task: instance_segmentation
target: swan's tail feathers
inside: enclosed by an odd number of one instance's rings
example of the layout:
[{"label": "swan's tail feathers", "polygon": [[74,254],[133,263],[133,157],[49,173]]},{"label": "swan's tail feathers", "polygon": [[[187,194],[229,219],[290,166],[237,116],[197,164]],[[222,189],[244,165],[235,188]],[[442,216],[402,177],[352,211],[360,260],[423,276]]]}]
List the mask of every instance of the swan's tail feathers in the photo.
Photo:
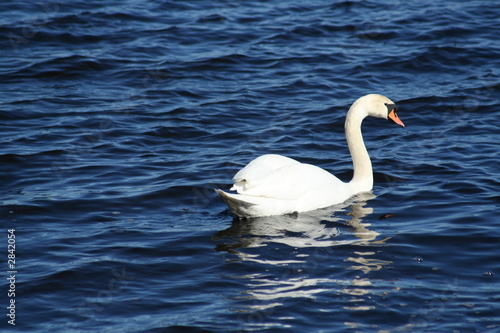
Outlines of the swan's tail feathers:
[{"label": "swan's tail feathers", "polygon": [[296,202],[294,201],[258,196],[235,193],[228,193],[218,189],[214,190],[219,194],[226,203],[233,214],[241,218],[252,217],[259,217],[277,215],[282,215],[292,213],[296,210]]},{"label": "swan's tail feathers", "polygon": [[223,191],[219,189],[214,190],[219,194],[226,203],[233,214],[239,217],[244,217],[252,215],[248,212],[252,210],[252,206],[254,206],[257,204],[247,201],[243,200],[242,195],[228,193]]}]

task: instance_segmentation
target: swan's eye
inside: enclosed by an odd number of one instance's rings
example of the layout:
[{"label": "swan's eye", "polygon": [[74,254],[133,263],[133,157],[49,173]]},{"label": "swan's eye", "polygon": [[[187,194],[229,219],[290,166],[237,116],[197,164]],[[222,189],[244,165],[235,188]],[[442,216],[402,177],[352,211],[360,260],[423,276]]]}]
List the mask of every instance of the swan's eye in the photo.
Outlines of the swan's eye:
[{"label": "swan's eye", "polygon": [[399,109],[397,105],[392,103],[385,103],[386,106],[388,110],[388,114],[389,113],[393,110],[397,111],[395,112],[399,111]]},{"label": "swan's eye", "polygon": [[388,110],[388,114],[387,117],[393,121],[395,123],[403,127],[405,127],[404,123],[400,120],[397,114],[398,108],[396,104],[387,103],[385,104]]}]

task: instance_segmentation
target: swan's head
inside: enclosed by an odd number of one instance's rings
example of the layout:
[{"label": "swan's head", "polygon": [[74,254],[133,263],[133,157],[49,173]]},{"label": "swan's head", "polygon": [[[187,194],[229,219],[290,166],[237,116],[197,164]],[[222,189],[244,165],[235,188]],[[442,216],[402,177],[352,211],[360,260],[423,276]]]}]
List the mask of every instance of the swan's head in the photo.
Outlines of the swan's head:
[{"label": "swan's head", "polygon": [[362,97],[355,101],[350,110],[364,113],[363,116],[371,116],[379,118],[390,119],[395,123],[403,127],[405,126],[403,122],[399,119],[397,113],[398,109],[397,105],[388,98],[384,96],[376,94],[370,94]]}]

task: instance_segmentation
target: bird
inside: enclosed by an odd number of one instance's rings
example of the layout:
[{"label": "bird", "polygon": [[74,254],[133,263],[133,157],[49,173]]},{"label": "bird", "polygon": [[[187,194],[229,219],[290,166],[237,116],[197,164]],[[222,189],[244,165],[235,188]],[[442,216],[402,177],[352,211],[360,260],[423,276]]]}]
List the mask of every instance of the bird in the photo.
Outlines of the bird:
[{"label": "bird", "polygon": [[348,110],[345,122],[345,134],[353,165],[353,178],[348,182],[344,182],[329,172],[317,166],[300,162],[291,158],[275,154],[267,154],[257,157],[236,173],[233,179],[234,183],[229,192],[219,189],[215,189],[225,202],[234,216],[241,218],[250,218],[301,213],[331,206],[342,203],[357,194],[371,191],[373,187],[373,174],[371,161],[363,140],[361,129],[362,121],[368,116],[379,118],[388,119],[400,126],[406,127],[397,114],[399,107],[387,97],[377,94],[368,94],[357,99]]}]

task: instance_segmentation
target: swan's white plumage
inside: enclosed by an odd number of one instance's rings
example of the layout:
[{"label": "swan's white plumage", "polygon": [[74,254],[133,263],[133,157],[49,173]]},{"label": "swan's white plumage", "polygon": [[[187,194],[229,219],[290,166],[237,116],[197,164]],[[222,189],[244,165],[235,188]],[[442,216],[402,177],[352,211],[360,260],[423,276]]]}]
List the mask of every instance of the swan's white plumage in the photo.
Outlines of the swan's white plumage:
[{"label": "swan's white plumage", "polygon": [[[217,191],[227,203],[233,213],[238,216],[261,216],[280,215],[298,212],[303,212],[332,205],[332,202],[339,203],[351,197],[352,193],[346,194],[348,190],[346,184],[330,173],[314,165],[301,163],[295,160],[287,158],[289,163],[281,166],[283,156],[270,154],[261,156],[251,162],[235,176],[235,185],[232,189],[236,190],[238,194],[233,194],[218,190]],[[265,162],[263,167],[259,162],[262,158]],[[273,161],[276,168],[272,169]],[[248,176],[257,176],[252,179]],[[253,186],[244,186],[248,183]]]},{"label": "swan's white plumage", "polygon": [[292,159],[284,156],[272,154],[268,154],[259,157],[250,162],[247,166],[240,170],[233,178],[234,184],[231,190],[242,191],[246,191],[259,186],[270,174],[279,169],[286,166],[300,163]]},{"label": "swan's white plumage", "polygon": [[389,116],[391,106],[395,107],[394,103],[384,96],[371,94],[364,96],[356,101],[350,109],[346,121],[346,136],[353,160],[354,168],[354,175],[352,181],[346,184],[330,173],[316,166],[299,162],[293,159],[279,155],[270,154],[261,156],[255,159],[237,173],[233,179],[235,185],[230,189],[238,193],[228,193],[221,190],[216,190],[221,196],[235,215],[242,217],[251,217],[280,215],[297,212],[303,212],[326,207],[343,202],[358,193],[371,191],[373,183],[373,177],[370,160],[361,135],[361,122],[368,115],[387,119],[388,116],[397,123],[404,126],[395,113]]}]

